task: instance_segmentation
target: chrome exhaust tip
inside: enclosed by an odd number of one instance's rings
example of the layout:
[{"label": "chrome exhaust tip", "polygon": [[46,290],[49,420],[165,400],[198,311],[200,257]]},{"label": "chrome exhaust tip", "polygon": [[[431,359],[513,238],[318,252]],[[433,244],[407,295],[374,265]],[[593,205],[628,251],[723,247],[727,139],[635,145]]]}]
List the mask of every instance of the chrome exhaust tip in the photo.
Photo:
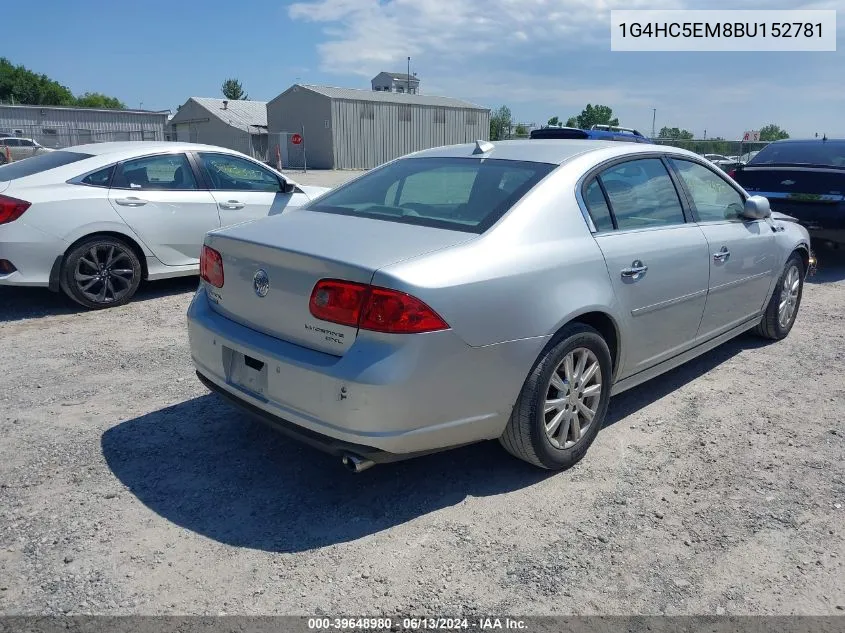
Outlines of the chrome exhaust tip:
[{"label": "chrome exhaust tip", "polygon": [[342,462],[345,467],[352,472],[359,473],[370,468],[375,465],[375,462],[350,453],[351,454],[344,454],[342,458]]}]

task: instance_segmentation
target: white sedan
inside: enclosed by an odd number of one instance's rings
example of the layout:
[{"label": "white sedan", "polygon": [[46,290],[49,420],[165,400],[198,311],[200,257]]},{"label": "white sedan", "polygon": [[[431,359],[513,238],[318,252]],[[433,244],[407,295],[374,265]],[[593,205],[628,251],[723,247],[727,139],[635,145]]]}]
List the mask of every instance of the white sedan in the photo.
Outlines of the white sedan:
[{"label": "white sedan", "polygon": [[208,231],[300,207],[328,189],[320,187],[305,187],[245,155],[219,147],[187,143],[157,142],[120,142],[76,146],[0,166],[0,285],[39,286],[62,291],[87,308],[102,308],[125,304],[134,295],[141,281],[198,274],[202,242]]}]

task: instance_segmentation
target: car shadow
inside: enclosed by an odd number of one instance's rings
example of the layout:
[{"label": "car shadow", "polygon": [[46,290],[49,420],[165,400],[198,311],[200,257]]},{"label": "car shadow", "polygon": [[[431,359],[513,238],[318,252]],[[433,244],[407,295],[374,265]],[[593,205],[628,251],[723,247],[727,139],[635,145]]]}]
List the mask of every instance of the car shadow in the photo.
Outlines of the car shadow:
[{"label": "car shadow", "polygon": [[817,260],[817,269],[816,274],[807,278],[807,283],[818,284],[836,282],[845,280],[845,249],[835,249],[822,247],[815,249],[815,253]]},{"label": "car shadow", "polygon": [[[287,439],[210,393],[124,422],[107,430],[101,437],[102,452],[111,471],[142,503],[171,522],[225,544],[273,552],[295,552],[351,541],[407,522],[443,508],[459,504],[468,496],[491,496],[524,489],[553,476],[567,476],[537,469],[508,455],[496,442],[485,442],[403,462],[377,466],[356,476],[344,470],[338,459]],[[615,423],[709,371],[744,350],[764,343],[745,335],[677,369],[612,399],[607,424]]]},{"label": "car shadow", "polygon": [[[8,322],[42,317],[52,315],[73,314],[89,311],[77,304],[61,292],[55,293],[43,288],[0,286],[0,322]],[[198,283],[198,276],[189,276],[142,283],[129,305],[168,296],[196,291]]]}]

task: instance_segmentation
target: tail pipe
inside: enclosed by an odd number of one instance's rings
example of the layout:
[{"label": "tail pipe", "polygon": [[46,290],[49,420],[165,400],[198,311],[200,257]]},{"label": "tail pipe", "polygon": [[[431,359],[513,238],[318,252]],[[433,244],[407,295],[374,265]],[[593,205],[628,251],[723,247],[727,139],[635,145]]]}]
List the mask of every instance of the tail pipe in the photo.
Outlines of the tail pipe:
[{"label": "tail pipe", "polygon": [[358,456],[351,453],[347,453],[342,456],[342,463],[347,469],[354,473],[359,473],[370,468],[375,465],[375,462]]}]

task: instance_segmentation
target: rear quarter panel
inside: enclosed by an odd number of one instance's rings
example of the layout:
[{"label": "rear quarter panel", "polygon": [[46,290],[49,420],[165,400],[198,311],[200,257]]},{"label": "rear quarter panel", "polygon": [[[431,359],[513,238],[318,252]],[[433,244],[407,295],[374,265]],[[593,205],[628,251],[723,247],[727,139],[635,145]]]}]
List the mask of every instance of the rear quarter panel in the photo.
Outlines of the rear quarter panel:
[{"label": "rear quarter panel", "polygon": [[576,160],[574,165],[558,168],[531,191],[482,237],[467,244],[382,268],[375,273],[372,284],[396,288],[418,297],[436,310],[468,345],[481,346],[537,337],[539,348],[565,324],[581,314],[593,311],[605,312],[618,324],[616,300],[603,256],[582,215],[575,196],[576,179],[583,173],[584,161]]}]

